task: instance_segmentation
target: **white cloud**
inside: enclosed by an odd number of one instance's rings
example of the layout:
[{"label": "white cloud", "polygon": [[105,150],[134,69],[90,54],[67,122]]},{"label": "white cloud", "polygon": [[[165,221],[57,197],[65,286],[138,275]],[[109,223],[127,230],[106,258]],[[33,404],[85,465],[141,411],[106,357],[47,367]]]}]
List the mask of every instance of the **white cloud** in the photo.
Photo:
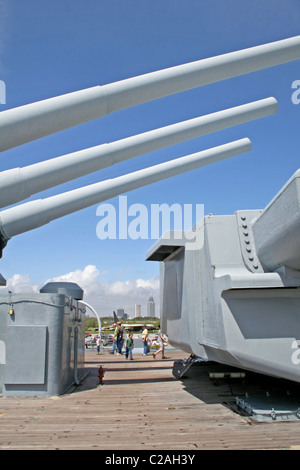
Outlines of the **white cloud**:
[{"label": "white cloud", "polygon": [[83,270],[79,270],[54,278],[48,281],[65,281],[77,283],[84,291],[84,300],[92,306],[93,306],[100,316],[105,315],[111,315],[113,310],[115,310],[119,307],[123,307],[126,313],[133,317],[134,309],[134,303],[142,304],[142,314],[147,315],[147,302],[150,295],[153,295],[156,302],[156,315],[158,315],[159,299],[159,278],[155,277],[151,279],[134,279],[123,281],[112,281],[102,280],[98,279],[108,273],[106,272],[101,272],[93,265],[88,265]]},{"label": "white cloud", "polygon": [[31,284],[30,279],[28,275],[14,274],[12,277],[7,280],[7,284],[6,287],[1,287],[0,290],[1,293],[5,292],[10,291],[14,293],[30,293],[30,292],[34,293],[38,293],[40,288],[38,285]]},{"label": "white cloud", "polygon": [[137,280],[117,281],[112,283],[106,282],[100,284],[98,295],[94,299],[95,304],[102,305],[105,311],[109,313],[111,308],[115,309],[119,307],[124,308],[125,312],[132,316],[134,312],[134,306],[136,303],[141,305],[142,311],[142,315],[147,315],[147,301],[152,294],[156,302],[156,317],[159,313],[158,309],[159,307],[159,280],[157,276],[153,278],[148,280],[138,279]]},{"label": "white cloud", "polygon": [[[146,316],[147,312],[147,302],[150,295],[153,295],[156,306],[156,316],[159,316],[159,278],[156,276],[150,279],[132,279],[124,281],[110,281],[102,279],[109,273],[99,271],[95,265],[88,265],[82,270],[79,269],[48,280],[43,285],[49,282],[57,282],[61,281],[77,283],[84,291],[84,300],[94,308],[100,316],[107,315],[112,315],[113,310],[122,307],[132,317],[134,313],[134,306],[136,303],[141,305],[142,311],[142,315]],[[7,280],[7,287],[0,288],[0,293],[9,290],[14,293],[31,292],[39,292],[40,286],[31,284],[30,279],[28,275],[15,274],[11,278]]]},{"label": "white cloud", "polygon": [[60,282],[58,281],[72,282],[76,283],[84,290],[86,294],[92,292],[99,282],[98,278],[101,272],[93,265],[88,265],[82,270],[79,269],[69,273],[50,279],[45,282]]}]

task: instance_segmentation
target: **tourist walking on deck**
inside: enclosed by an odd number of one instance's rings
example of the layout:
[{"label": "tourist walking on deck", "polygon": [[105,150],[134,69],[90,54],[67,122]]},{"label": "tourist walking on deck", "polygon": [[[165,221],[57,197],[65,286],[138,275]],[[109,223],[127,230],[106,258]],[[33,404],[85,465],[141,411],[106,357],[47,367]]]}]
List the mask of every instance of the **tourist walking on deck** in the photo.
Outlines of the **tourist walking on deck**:
[{"label": "tourist walking on deck", "polygon": [[159,331],[157,340],[160,344],[160,346],[158,350],[154,353],[153,352],[153,357],[155,360],[156,355],[161,352],[162,354],[162,359],[165,359],[165,347],[168,342],[166,335],[162,334],[161,331]]},{"label": "tourist walking on deck", "polygon": [[132,353],[134,345],[133,339],[133,335],[134,334],[130,333],[128,338],[126,339],[125,346],[125,351],[126,349],[125,355],[126,359],[128,359],[128,355],[130,360],[133,360]]},{"label": "tourist walking on deck", "polygon": [[100,347],[101,341],[100,336],[98,336],[96,342],[97,350],[97,354],[101,353],[100,352]]},{"label": "tourist walking on deck", "polygon": [[146,327],[146,325],[143,326],[144,329],[142,333],[142,341],[144,345],[143,355],[147,355],[148,349],[148,331]]},{"label": "tourist walking on deck", "polygon": [[111,354],[114,354],[117,347],[117,326],[118,325],[114,324],[111,326],[115,327],[113,337],[113,341]]},{"label": "tourist walking on deck", "polygon": [[117,354],[122,355],[122,349],[124,341],[123,340],[124,330],[122,326],[121,322],[117,322]]}]

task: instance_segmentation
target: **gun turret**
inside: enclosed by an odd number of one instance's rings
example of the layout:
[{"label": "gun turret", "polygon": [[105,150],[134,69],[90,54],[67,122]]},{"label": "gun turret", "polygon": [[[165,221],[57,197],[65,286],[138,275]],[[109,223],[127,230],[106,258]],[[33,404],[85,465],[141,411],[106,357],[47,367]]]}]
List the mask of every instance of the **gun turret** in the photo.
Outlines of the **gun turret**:
[{"label": "gun turret", "polygon": [[90,88],[59,96],[5,111],[0,114],[0,152],[15,147],[25,143],[106,115],[113,112],[170,95],[230,78],[295,60],[300,59],[300,36],[294,37],[258,46],[213,57],[131,78],[110,84]]},{"label": "gun turret", "polygon": [[266,116],[276,112],[278,107],[277,101],[273,97],[261,100],[203,116],[131,137],[115,142],[98,146],[34,164],[23,168],[14,168],[0,173],[0,207],[4,207],[20,201],[38,192],[71,180],[133,157],[187,140]]},{"label": "gun turret", "polygon": [[193,355],[256,372],[300,382],[299,360],[298,355],[300,340],[300,195],[300,170],[298,170],[264,210],[239,210],[233,215],[219,216],[207,215],[190,231],[166,233],[148,252],[147,259],[161,262],[161,326],[168,335],[171,344]]},{"label": "gun turret", "polygon": [[263,267],[264,271],[275,271],[281,268],[287,268],[290,270],[300,271],[300,170],[298,170],[269,204],[253,222],[252,225],[253,234],[257,255]]},{"label": "gun turret", "polygon": [[1,246],[3,248],[11,237],[36,228],[46,224],[53,220],[111,198],[123,193],[199,167],[245,152],[249,151],[251,147],[250,139],[246,138],[237,141],[170,161],[115,178],[111,179],[54,196],[29,202],[4,210],[0,214],[0,224]]}]

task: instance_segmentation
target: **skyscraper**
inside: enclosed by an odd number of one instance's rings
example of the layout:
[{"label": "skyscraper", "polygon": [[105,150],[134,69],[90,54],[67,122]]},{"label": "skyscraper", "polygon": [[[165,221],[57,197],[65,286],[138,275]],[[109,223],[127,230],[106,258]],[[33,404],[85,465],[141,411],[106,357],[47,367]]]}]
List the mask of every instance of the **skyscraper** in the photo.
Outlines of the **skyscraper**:
[{"label": "skyscraper", "polygon": [[152,295],[150,295],[147,305],[147,316],[154,317],[155,315],[155,305],[154,300]]},{"label": "skyscraper", "polygon": [[122,318],[124,318],[124,308],[122,307],[118,307],[117,311],[117,315],[119,319]]},{"label": "skyscraper", "polygon": [[134,315],[135,318],[138,317],[142,316],[141,315],[141,305],[139,304],[135,304],[135,308]]}]

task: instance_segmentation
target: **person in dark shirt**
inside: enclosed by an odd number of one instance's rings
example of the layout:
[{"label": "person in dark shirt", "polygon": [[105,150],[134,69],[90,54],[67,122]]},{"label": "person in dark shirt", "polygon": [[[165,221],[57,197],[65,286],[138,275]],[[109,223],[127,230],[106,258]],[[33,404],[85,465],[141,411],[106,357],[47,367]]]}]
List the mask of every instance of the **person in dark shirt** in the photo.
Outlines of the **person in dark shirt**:
[{"label": "person in dark shirt", "polygon": [[123,338],[124,330],[122,326],[121,322],[117,322],[117,329],[116,333],[117,337],[117,354],[121,355],[122,353],[123,341],[124,343]]},{"label": "person in dark shirt", "polygon": [[132,352],[134,345],[133,339],[133,335],[134,334],[130,333],[128,338],[126,340],[125,345],[126,351],[125,356],[127,360],[129,355],[130,360],[133,360],[132,353]]}]

